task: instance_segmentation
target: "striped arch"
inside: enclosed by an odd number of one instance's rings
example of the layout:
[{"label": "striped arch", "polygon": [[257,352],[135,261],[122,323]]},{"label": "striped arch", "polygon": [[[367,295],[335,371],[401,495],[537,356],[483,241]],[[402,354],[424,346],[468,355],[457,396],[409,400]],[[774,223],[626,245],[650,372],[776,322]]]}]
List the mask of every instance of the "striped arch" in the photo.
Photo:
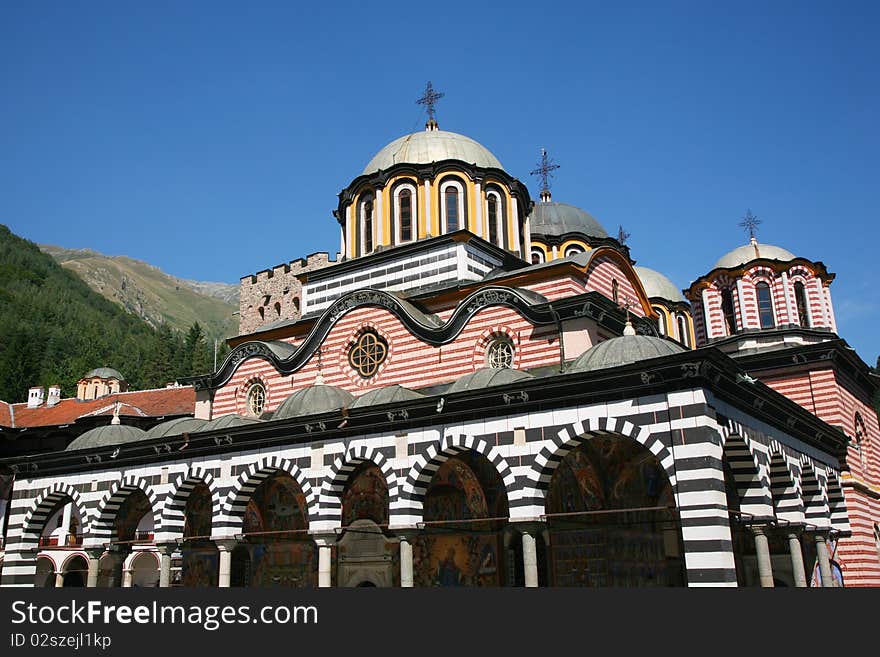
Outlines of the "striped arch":
[{"label": "striped arch", "polygon": [[527,485],[531,487],[526,493],[524,501],[531,505],[532,512],[538,515],[545,513],[546,494],[553,475],[561,462],[571,451],[594,436],[607,435],[621,436],[633,439],[651,452],[658,459],[672,486],[674,494],[677,498],[678,488],[673,455],[660,439],[653,437],[650,430],[636,425],[626,420],[612,417],[586,418],[562,428],[552,440],[552,446],[545,447],[536,455]]},{"label": "striped arch", "polygon": [[171,490],[164,503],[161,516],[161,522],[156,531],[156,543],[168,542],[183,538],[185,523],[185,509],[191,493],[198,484],[205,484],[211,492],[212,506],[212,517],[216,518],[221,510],[221,500],[213,475],[199,467],[191,466],[185,474],[181,474],[175,481]]},{"label": "striped arch", "polygon": [[317,500],[311,485],[300,469],[290,460],[272,456],[251,464],[239,475],[235,484],[228,494],[215,530],[222,530],[219,534],[241,534],[244,529],[244,516],[247,505],[257,487],[274,474],[283,473],[290,475],[300,487],[306,500],[305,516],[309,525],[317,518]]},{"label": "striped arch", "polygon": [[132,475],[127,475],[121,480],[114,481],[110,489],[99,504],[96,513],[96,518],[92,527],[91,536],[87,541],[89,545],[97,546],[113,541],[115,537],[114,519],[119,509],[127,497],[138,489],[145,494],[149,502],[153,517],[154,531],[161,525],[161,510],[158,503],[158,497],[150,484],[143,479]]},{"label": "striped arch", "polygon": [[58,482],[45,489],[38,495],[33,504],[24,517],[20,544],[23,551],[38,546],[40,536],[50,515],[64,499],[70,499],[76,508],[82,522],[82,533],[84,537],[89,534],[91,519],[79,493],[72,486]]},{"label": "striped arch", "polygon": [[341,456],[337,457],[323,483],[319,497],[318,514],[322,528],[341,526],[342,498],[342,493],[352,473],[360,466],[365,463],[373,463],[383,473],[388,490],[389,502],[389,516],[391,508],[396,507],[398,500],[398,484],[396,475],[390,463],[382,453],[374,448],[362,445],[358,447],[351,447]]},{"label": "striped arch", "polygon": [[844,496],[838,474],[830,469],[828,473],[827,492],[831,526],[833,530],[837,531],[846,536],[851,535],[851,528]]},{"label": "striped arch", "polygon": [[805,520],[804,508],[797,482],[797,468],[789,464],[788,460],[780,448],[775,446],[771,450],[769,467],[771,496],[775,513],[779,520],[795,524],[803,524]]},{"label": "striped arch", "polygon": [[424,454],[419,456],[406,479],[401,494],[401,506],[405,506],[411,522],[421,522],[423,517],[423,502],[428,487],[437,470],[451,457],[469,451],[473,451],[483,456],[494,466],[504,485],[509,507],[511,506],[516,488],[516,480],[507,462],[495,447],[470,435],[459,434],[444,436],[440,441],[429,446]]},{"label": "striped arch", "polygon": [[758,464],[749,439],[742,430],[738,429],[736,433],[730,433],[726,430],[721,433],[726,436],[723,447],[723,452],[734,478],[734,485],[739,500],[740,510],[746,516],[745,520],[751,520],[757,518],[772,518],[774,514],[773,504],[770,489],[770,483]]},{"label": "striped arch", "polygon": [[805,521],[808,526],[814,526],[821,529],[830,529],[830,515],[827,502],[815,470],[812,464],[806,457],[802,457],[801,464],[801,492],[804,509]]}]

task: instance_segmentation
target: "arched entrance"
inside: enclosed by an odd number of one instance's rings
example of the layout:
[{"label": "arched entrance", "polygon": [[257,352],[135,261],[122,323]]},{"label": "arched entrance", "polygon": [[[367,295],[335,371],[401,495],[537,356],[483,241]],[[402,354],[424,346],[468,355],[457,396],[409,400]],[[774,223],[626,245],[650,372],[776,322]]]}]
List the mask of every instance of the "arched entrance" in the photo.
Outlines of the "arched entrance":
[{"label": "arched entrance", "polygon": [[317,587],[317,547],[307,532],[308,526],[305,495],[296,481],[288,473],[276,472],[261,483],[254,491],[246,507],[244,521],[244,542],[242,546],[247,555],[239,549],[232,554],[232,577],[236,585],[263,587]]},{"label": "arched entrance", "polygon": [[50,588],[55,587],[55,564],[50,558],[40,555],[37,559],[37,563],[35,577],[35,587],[46,588]]},{"label": "arched entrance", "polygon": [[465,451],[449,458],[438,468],[426,490],[423,507],[424,529],[413,544],[414,586],[498,586],[506,584],[504,560],[504,530],[508,523],[509,515],[507,493],[502,480],[492,463],[476,451]]},{"label": "arched entrance", "polygon": [[348,478],[342,493],[342,526],[346,529],[337,545],[337,586],[374,586],[385,587],[399,585],[399,567],[394,567],[399,561],[399,545],[394,541],[388,540],[383,531],[388,527],[389,511],[389,493],[385,477],[377,465],[371,462],[364,462],[357,467]]},{"label": "arched entrance", "polygon": [[671,484],[661,464],[649,450],[630,438],[611,435],[593,436],[569,452],[557,467],[551,479],[546,500],[546,511],[550,537],[550,562],[551,584],[558,586],[678,586],[686,584],[680,528]]},{"label": "arched entrance", "polygon": [[85,587],[87,578],[88,564],[85,558],[80,555],[77,555],[67,560],[63,567],[64,576],[63,581],[63,586],[76,588]]},{"label": "arched entrance", "polygon": [[155,552],[151,550],[141,550],[134,554],[130,560],[129,564],[131,583],[131,587],[158,587],[159,573],[159,563]]},{"label": "arched entrance", "polygon": [[219,552],[211,540],[213,508],[211,491],[205,483],[198,483],[189,493],[184,511],[184,541],[181,550],[179,585],[186,587],[212,587],[218,584]]}]

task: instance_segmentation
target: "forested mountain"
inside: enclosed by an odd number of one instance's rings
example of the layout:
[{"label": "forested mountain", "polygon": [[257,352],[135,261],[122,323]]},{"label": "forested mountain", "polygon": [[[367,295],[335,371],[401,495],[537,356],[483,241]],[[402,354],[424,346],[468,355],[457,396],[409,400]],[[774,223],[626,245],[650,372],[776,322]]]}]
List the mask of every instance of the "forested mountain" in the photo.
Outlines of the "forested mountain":
[{"label": "forested mountain", "polygon": [[[66,270],[35,244],[17,236],[0,223],[0,399],[10,402],[25,402],[29,386],[60,384],[63,397],[74,396],[77,378],[96,367],[109,366],[122,372],[133,389],[160,387],[176,378],[211,371],[213,363],[213,341],[208,339],[197,322],[187,331],[177,331],[164,324],[157,329],[95,292],[75,274]],[[221,343],[218,359],[225,355],[225,344]]]},{"label": "forested mountain", "polygon": [[223,339],[237,333],[239,285],[193,281],[172,276],[145,262],[125,256],[108,256],[89,249],[72,249],[40,244],[40,249],[54,257],[64,267],[74,272],[94,290],[106,298],[116,302],[130,312],[139,316],[156,329],[165,324],[185,332],[194,322],[198,321],[209,337]]}]

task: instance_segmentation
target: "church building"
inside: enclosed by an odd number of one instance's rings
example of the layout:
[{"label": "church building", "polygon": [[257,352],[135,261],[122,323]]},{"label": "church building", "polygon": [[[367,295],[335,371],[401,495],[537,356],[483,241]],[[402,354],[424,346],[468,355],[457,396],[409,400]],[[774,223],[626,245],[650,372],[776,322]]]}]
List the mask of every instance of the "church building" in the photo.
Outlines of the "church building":
[{"label": "church building", "polygon": [[[879,380],[837,333],[826,265],[755,240],[756,220],[749,214],[750,243],[721,257],[715,267],[681,291],[659,272],[637,265],[621,230],[615,238],[590,213],[551,198],[552,161],[542,152],[538,198],[482,144],[461,134],[440,129],[433,113],[438,94],[428,85],[426,129],[396,139],[377,152],[341,191],[333,214],[341,232],[337,255],[314,254],[242,278],[240,332],[218,370],[180,382],[195,387],[195,418],[170,420],[145,433],[125,421],[83,433],[62,450],[4,459],[15,474],[0,580],[3,586],[245,586],[264,587],[393,586],[791,586],[880,585],[880,429],[871,401]],[[64,542],[73,527],[82,539],[74,546]]]}]

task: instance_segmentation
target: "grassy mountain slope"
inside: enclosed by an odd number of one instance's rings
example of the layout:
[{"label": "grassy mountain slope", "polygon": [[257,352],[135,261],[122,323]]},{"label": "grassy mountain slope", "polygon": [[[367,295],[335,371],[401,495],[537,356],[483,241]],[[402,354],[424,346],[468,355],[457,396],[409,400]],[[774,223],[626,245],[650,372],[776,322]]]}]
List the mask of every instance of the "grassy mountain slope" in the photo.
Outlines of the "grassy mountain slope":
[{"label": "grassy mountain slope", "polygon": [[154,327],[166,324],[175,329],[186,331],[197,320],[210,338],[224,338],[237,334],[238,316],[233,314],[238,310],[238,285],[192,281],[174,277],[147,263],[125,256],[107,256],[89,249],[70,249],[49,245],[40,245],[41,249],[88,283],[90,287],[108,299],[121,305],[130,312],[137,315]]}]

